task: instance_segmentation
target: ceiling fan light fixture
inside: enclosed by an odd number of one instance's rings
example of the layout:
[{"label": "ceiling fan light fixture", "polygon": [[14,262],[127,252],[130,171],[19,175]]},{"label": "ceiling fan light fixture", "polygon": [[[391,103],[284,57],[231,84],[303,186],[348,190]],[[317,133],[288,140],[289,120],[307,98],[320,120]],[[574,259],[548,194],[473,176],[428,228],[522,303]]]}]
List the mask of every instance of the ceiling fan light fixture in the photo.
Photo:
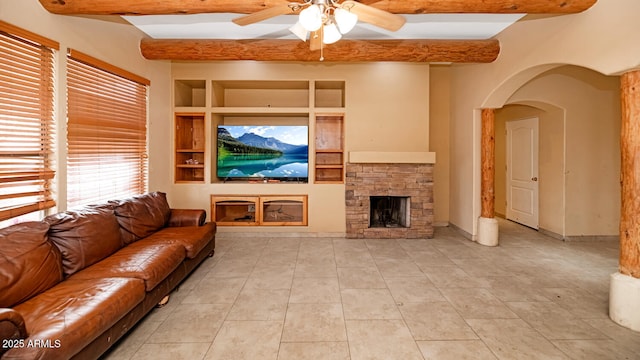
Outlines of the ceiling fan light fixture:
[{"label": "ceiling fan light fixture", "polygon": [[303,41],[306,41],[309,33],[303,26],[299,21],[289,28],[290,33],[291,32],[297,37]]},{"label": "ceiling fan light fixture", "polygon": [[332,22],[327,24],[323,27],[323,43],[326,44],[332,44],[338,41],[342,36],[335,23]]},{"label": "ceiling fan light fixture", "polygon": [[310,32],[317,31],[322,26],[323,20],[322,18],[323,12],[320,6],[313,4],[302,10],[299,15],[299,22],[306,30]]},{"label": "ceiling fan light fixture", "polygon": [[352,30],[356,24],[358,20],[358,16],[348,10],[341,8],[337,8],[334,12],[334,18],[339,30],[343,34],[345,34]]}]

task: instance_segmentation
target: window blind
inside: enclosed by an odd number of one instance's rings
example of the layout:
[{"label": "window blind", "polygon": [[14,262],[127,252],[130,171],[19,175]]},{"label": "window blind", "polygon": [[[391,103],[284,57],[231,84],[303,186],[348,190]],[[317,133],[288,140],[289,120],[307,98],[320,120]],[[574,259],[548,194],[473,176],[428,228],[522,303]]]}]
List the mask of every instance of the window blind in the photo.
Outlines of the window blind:
[{"label": "window blind", "polygon": [[60,48],[58,43],[14,26],[0,20],[0,221],[56,206],[52,194],[52,183],[55,176],[53,150],[54,130],[54,52]]},{"label": "window blind", "polygon": [[108,200],[127,197],[147,192],[147,143],[146,139],[147,99],[147,81],[117,68],[78,52],[71,50],[68,57],[67,68],[67,97],[68,101],[67,138],[68,153],[67,158],[67,204],[69,208],[83,205],[100,203]]}]

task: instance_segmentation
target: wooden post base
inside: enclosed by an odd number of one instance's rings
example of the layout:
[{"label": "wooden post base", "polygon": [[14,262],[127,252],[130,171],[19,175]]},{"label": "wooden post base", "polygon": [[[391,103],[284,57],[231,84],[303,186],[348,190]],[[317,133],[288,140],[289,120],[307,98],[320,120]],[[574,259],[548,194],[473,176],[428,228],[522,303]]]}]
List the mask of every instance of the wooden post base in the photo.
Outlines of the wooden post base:
[{"label": "wooden post base", "polygon": [[497,246],[499,243],[499,238],[498,221],[494,218],[488,218],[480,217],[478,220],[478,233],[477,242],[482,245],[489,246]]},{"label": "wooden post base", "polygon": [[618,324],[629,329],[640,332],[640,311],[638,311],[638,304],[640,304],[640,279],[619,273],[613,273],[610,278],[609,317]]}]

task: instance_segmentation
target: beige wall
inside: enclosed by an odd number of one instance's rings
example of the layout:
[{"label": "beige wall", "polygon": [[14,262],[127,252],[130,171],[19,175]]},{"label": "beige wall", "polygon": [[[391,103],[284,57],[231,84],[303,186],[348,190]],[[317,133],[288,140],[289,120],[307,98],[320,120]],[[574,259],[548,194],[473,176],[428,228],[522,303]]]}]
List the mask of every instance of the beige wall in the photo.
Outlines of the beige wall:
[{"label": "beige wall", "polygon": [[438,225],[444,225],[448,224],[449,218],[449,177],[450,161],[449,157],[450,137],[450,66],[446,65],[432,65],[430,73],[430,97],[429,101],[430,107],[430,151],[435,152],[437,156],[434,168],[434,223]]},{"label": "beige wall", "polygon": [[[208,207],[208,196],[212,191],[230,193],[256,192],[309,193],[311,197],[310,218],[314,219],[304,231],[332,232],[344,229],[343,214],[344,201],[341,186],[307,184],[252,188],[238,184],[196,186],[172,184],[171,155],[171,87],[172,71],[192,72],[195,79],[205,75],[209,78],[343,79],[347,81],[346,99],[347,151],[439,151],[447,146],[439,135],[448,132],[441,127],[446,112],[439,102],[430,114],[439,118],[438,122],[430,125],[429,101],[435,101],[429,88],[429,65],[388,63],[356,64],[313,63],[309,64],[261,63],[255,62],[203,64],[183,64],[173,68],[169,62],[148,61],[141,57],[138,44],[143,35],[129,25],[93,18],[52,15],[45,11],[36,0],[0,2],[0,19],[60,42],[62,47],[58,57],[58,89],[65,89],[65,54],[67,48],[73,48],[145,77],[151,80],[149,110],[150,190],[166,190],[173,205]],[[499,58],[492,64],[453,64],[447,74],[437,69],[433,71],[433,83],[442,86],[450,76],[450,153],[448,212],[443,205],[448,202],[438,193],[436,221],[448,221],[474,236],[480,209],[479,151],[480,149],[480,108],[502,108],[518,89],[537,75],[562,64],[578,65],[609,75],[616,75],[640,66],[640,48],[637,43],[640,27],[635,15],[640,13],[640,2],[633,0],[599,0],[592,8],[580,14],[552,17],[529,18],[517,23],[500,34],[501,52]],[[585,172],[576,174],[576,187],[567,188],[567,202],[596,208],[579,194],[593,190]],[[586,234],[609,228],[611,221],[593,230],[588,219],[599,214],[594,213],[585,218],[567,215],[566,234]],[[576,169],[592,169],[586,163],[613,164],[611,154],[598,153],[589,158],[579,155],[580,147],[568,142],[566,148],[576,152]],[[566,130],[566,134],[577,132],[578,138],[591,142],[595,133],[612,138],[616,133],[610,127],[605,134],[597,128],[577,126]],[[65,183],[64,146],[59,151],[58,181]],[[57,100],[58,120],[65,118],[65,98],[61,94]],[[57,195],[62,205],[66,200],[66,189],[61,184]],[[603,119],[612,115],[608,110],[594,109]],[[438,154],[438,163],[446,161],[447,151]],[[59,121],[58,134],[65,134],[64,121]],[[615,210],[615,203],[610,206],[602,210],[609,214]],[[443,186],[446,180],[438,180],[436,186]]]},{"label": "beige wall", "polygon": [[[327,63],[218,62],[213,63],[175,63],[172,67],[172,76],[177,79],[221,80],[340,80],[346,81],[345,98],[345,151],[420,152],[429,152],[429,64],[390,63],[335,64]],[[309,194],[309,223],[308,227],[270,228],[227,227],[220,231],[263,232],[281,232],[344,233],[346,228],[345,217],[344,184],[333,184],[316,185],[311,181],[307,184],[258,184],[238,183],[172,184],[172,161],[172,146],[165,146],[154,157],[159,161],[153,161],[161,175],[156,182],[159,188],[168,189],[176,206],[189,206],[208,209],[210,204],[209,194]],[[156,128],[150,135],[164,144],[172,144],[171,126]],[[209,150],[213,137],[209,130],[208,134]],[[167,113],[166,121],[171,122],[171,114]],[[313,138],[312,121],[309,138]]]},{"label": "beige wall", "polygon": [[[640,24],[632,14],[640,14],[640,2],[633,0],[600,0],[590,9],[580,14],[524,20],[503,31],[498,37],[501,43],[501,52],[497,60],[491,64],[457,65],[452,66],[451,197],[450,222],[474,236],[477,232],[476,223],[480,213],[480,173],[479,169],[480,145],[480,109],[484,107],[491,108],[501,108],[515,91],[537,75],[562,64],[578,65],[609,75],[615,75],[640,66],[640,49],[637,45],[637,37],[640,32]],[[593,235],[588,232],[602,231],[602,227],[595,230],[581,219],[571,219],[567,218],[567,234]],[[586,131],[593,134],[593,129],[574,127],[565,133]],[[578,193],[591,189],[583,183],[580,187],[570,189]],[[575,144],[567,143],[567,150],[573,146],[572,151],[579,151]],[[590,142],[598,140],[585,133],[583,138],[589,138]],[[567,192],[567,203],[573,201]],[[585,162],[594,160],[582,157]],[[570,222],[574,223],[569,234]],[[584,177],[583,182],[591,181]],[[602,160],[595,159],[601,165]]]},{"label": "beige wall", "polygon": [[58,210],[66,210],[66,168],[65,164],[66,154],[65,146],[66,128],[66,99],[65,95],[66,81],[66,54],[68,47],[82,52],[146,78],[150,80],[149,104],[150,190],[164,190],[157,186],[156,178],[160,175],[157,170],[155,154],[160,152],[167,145],[157,141],[153,134],[167,126],[167,116],[172,110],[167,100],[170,95],[170,64],[166,62],[145,60],[140,54],[139,41],[144,35],[129,24],[79,17],[54,15],[44,10],[37,0],[13,0],[11,1],[0,1],[0,19],[9,23],[59,42],[61,47],[57,57],[56,86],[57,90],[56,111],[58,148],[57,189]]},{"label": "beige wall", "polygon": [[[343,233],[346,226],[344,219],[344,185],[286,184],[272,185],[252,184],[173,184],[172,151],[173,138],[172,129],[172,77],[207,79],[342,80],[346,80],[346,151],[429,152],[429,64],[391,63],[343,64],[327,63],[304,63],[294,64],[258,62],[221,62],[213,64],[173,64],[163,61],[148,61],[140,56],[139,41],[144,35],[133,27],[121,21],[114,22],[114,18],[58,16],[46,12],[36,0],[0,2],[0,19],[60,42],[57,89],[66,88],[65,67],[66,48],[73,48],[151,80],[149,99],[149,189],[167,192],[171,205],[178,207],[193,207],[209,209],[209,195],[213,193],[245,194],[250,193],[279,194],[309,194],[309,226],[302,228],[272,228],[265,231],[287,231]],[[65,151],[64,146],[66,97],[59,95],[57,102],[58,136],[60,146],[57,177],[59,184],[57,196],[60,210],[64,210],[66,199]]]}]

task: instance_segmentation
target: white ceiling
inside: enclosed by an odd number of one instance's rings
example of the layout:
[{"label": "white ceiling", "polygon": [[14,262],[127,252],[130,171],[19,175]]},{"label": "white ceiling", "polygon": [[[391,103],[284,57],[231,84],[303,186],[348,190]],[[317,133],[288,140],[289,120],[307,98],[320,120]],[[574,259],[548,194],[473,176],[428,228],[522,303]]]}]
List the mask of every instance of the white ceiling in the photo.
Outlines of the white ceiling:
[{"label": "white ceiling", "polygon": [[[151,37],[161,39],[297,39],[288,29],[297,21],[294,15],[283,15],[254,24],[246,26],[239,26],[230,21],[242,14],[217,13],[215,14],[174,15],[122,16],[129,22]],[[359,22],[354,29],[342,38],[349,39],[488,39],[494,36],[524,16],[526,14],[423,14],[421,15],[403,15],[407,20],[406,24],[397,32],[390,32],[363,22]]]}]

